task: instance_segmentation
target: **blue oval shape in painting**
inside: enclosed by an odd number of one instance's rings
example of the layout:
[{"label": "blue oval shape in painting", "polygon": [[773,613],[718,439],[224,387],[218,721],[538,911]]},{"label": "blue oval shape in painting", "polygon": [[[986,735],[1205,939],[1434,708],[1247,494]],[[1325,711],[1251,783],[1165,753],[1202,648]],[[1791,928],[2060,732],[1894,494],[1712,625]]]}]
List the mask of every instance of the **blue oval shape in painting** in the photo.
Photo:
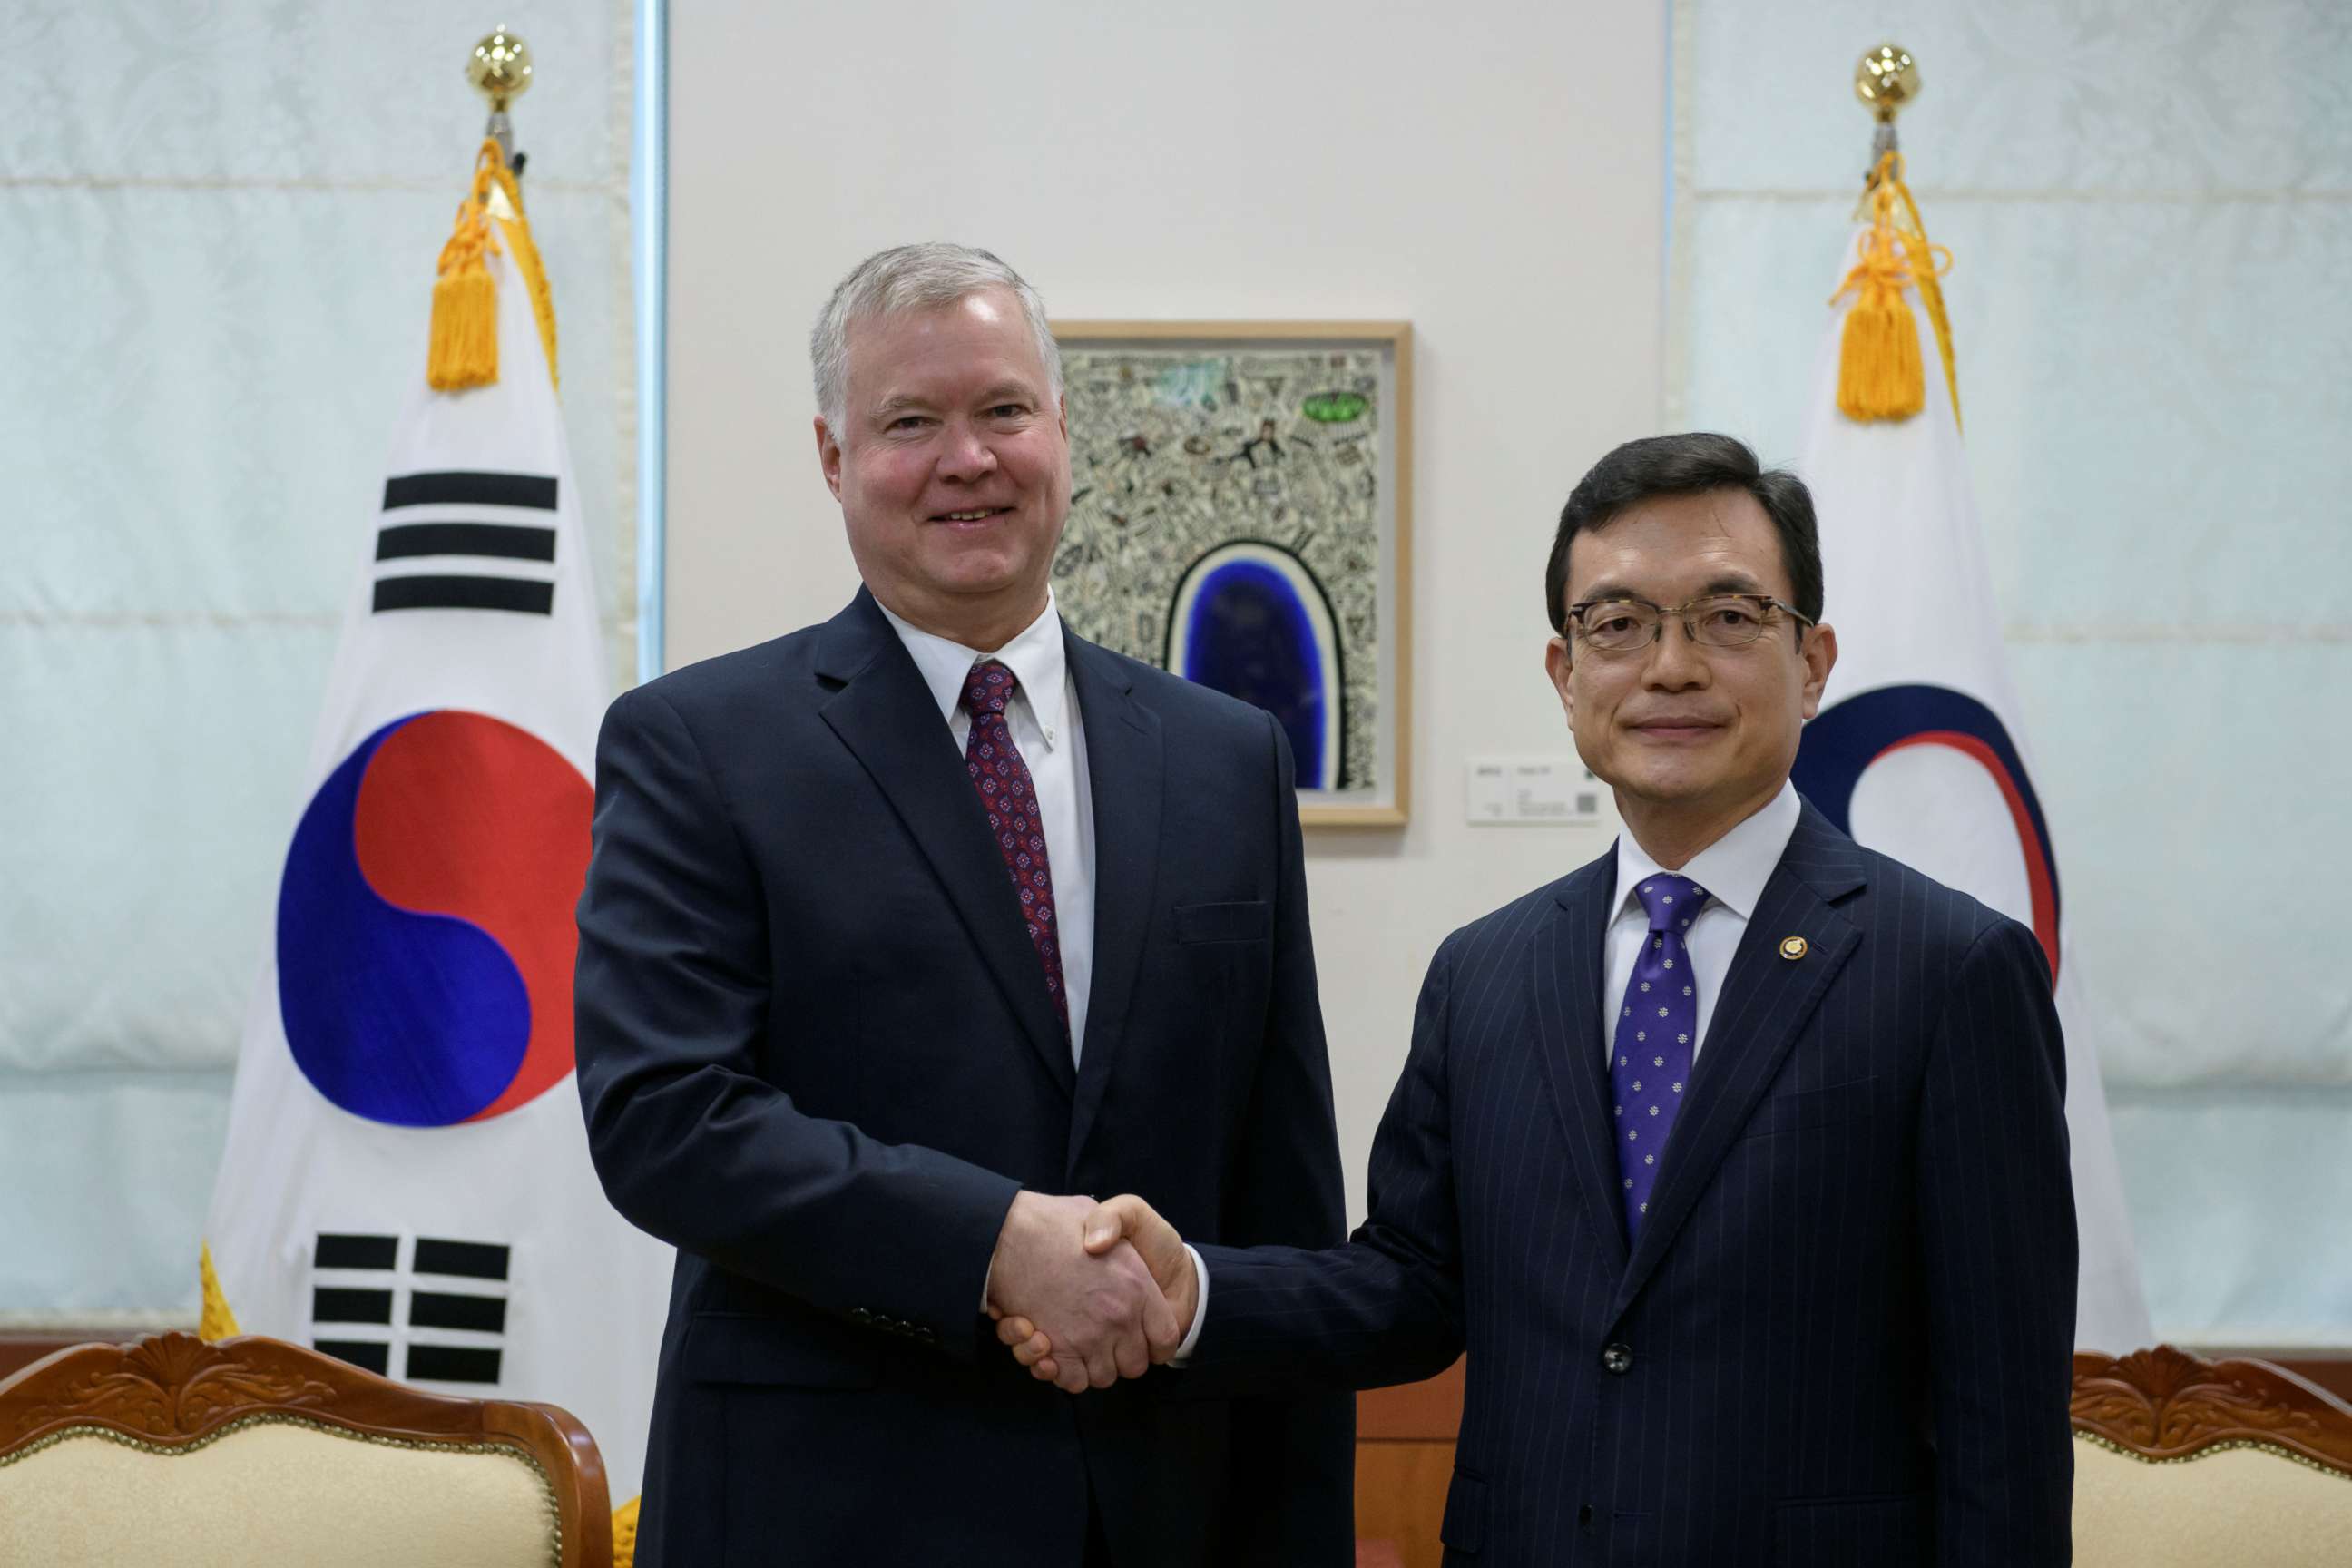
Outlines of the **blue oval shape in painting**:
[{"label": "blue oval shape in painting", "polygon": [[1219,548],[1194,564],[1179,584],[1170,619],[1170,668],[1185,678],[1257,706],[1274,715],[1290,743],[1301,788],[1337,789],[1341,763],[1339,663],[1331,612],[1318,583],[1296,556],[1276,546],[1245,541]]}]

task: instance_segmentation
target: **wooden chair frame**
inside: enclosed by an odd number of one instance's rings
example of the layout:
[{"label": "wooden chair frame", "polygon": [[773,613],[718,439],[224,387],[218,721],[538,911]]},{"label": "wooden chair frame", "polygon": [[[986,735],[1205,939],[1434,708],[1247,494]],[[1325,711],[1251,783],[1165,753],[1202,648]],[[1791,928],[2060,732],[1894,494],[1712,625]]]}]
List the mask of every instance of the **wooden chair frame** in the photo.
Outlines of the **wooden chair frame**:
[{"label": "wooden chair frame", "polygon": [[128,1344],[88,1343],[58,1351],[0,1381],[0,1460],[73,1431],[96,1429],[149,1451],[167,1452],[205,1446],[241,1423],[264,1418],[338,1430],[369,1440],[464,1450],[494,1447],[515,1452],[532,1465],[551,1492],[560,1536],[559,1568],[611,1568],[612,1524],[604,1464],[592,1436],[572,1415],[551,1405],[460,1398],[430,1394],[391,1381],[304,1347],[257,1335],[209,1343],[183,1332],[165,1332]]},{"label": "wooden chair frame", "polygon": [[2261,1447],[2352,1479],[2352,1406],[2278,1365],[2256,1360],[2204,1361],[2168,1344],[2116,1358],[2092,1352],[2074,1354],[2071,1418],[2074,1431],[2124,1454],[2156,1462],[2187,1459],[2213,1449]]}]

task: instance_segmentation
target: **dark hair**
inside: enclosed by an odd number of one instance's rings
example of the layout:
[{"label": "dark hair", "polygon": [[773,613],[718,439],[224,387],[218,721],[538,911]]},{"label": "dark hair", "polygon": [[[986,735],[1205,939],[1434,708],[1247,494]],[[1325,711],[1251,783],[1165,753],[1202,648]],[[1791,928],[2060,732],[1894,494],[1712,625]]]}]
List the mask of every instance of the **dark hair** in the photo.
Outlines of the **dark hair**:
[{"label": "dark hair", "polygon": [[1547,616],[1557,633],[1565,634],[1564,595],[1570,542],[1579,532],[1597,531],[1636,505],[1656,498],[1728,490],[1744,492],[1756,500],[1777,530],[1796,609],[1810,620],[1819,620],[1823,606],[1823,580],[1816,521],[1811,495],[1802,481],[1786,469],[1762,469],[1752,449],[1736,438],[1713,433],[1689,433],[1641,438],[1620,445],[1601,458],[1578,483],[1562,509],[1546,571]]}]

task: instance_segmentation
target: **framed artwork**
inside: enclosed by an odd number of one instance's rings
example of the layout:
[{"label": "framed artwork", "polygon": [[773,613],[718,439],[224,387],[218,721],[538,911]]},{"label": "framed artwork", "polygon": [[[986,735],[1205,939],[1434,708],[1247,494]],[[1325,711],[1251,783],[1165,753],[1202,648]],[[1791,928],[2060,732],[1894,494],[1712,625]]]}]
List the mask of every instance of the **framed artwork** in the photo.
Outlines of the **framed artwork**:
[{"label": "framed artwork", "polygon": [[1062,353],[1073,471],[1073,505],[1053,572],[1059,610],[1079,636],[1263,707],[1283,726],[1295,757],[1302,822],[1310,826],[1395,826],[1406,822],[1409,800],[1410,637],[1411,328],[1406,322],[1200,322],[1065,321],[1053,327]]}]

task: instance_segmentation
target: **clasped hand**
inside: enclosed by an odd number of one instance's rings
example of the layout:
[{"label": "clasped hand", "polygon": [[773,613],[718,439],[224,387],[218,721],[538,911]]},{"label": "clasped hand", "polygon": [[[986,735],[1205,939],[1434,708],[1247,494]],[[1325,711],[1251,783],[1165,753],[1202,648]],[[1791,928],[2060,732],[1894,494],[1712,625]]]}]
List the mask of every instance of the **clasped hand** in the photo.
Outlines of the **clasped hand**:
[{"label": "clasped hand", "polygon": [[1123,1194],[1099,1205],[1085,1197],[1044,1197],[1025,1192],[1017,1195],[1002,1234],[992,1272],[989,1308],[1001,1341],[1034,1376],[1071,1393],[1108,1386],[1119,1377],[1134,1378],[1171,1358],[1189,1332],[1197,1306],[1197,1282],[1189,1256],[1175,1230],[1140,1198]]}]

